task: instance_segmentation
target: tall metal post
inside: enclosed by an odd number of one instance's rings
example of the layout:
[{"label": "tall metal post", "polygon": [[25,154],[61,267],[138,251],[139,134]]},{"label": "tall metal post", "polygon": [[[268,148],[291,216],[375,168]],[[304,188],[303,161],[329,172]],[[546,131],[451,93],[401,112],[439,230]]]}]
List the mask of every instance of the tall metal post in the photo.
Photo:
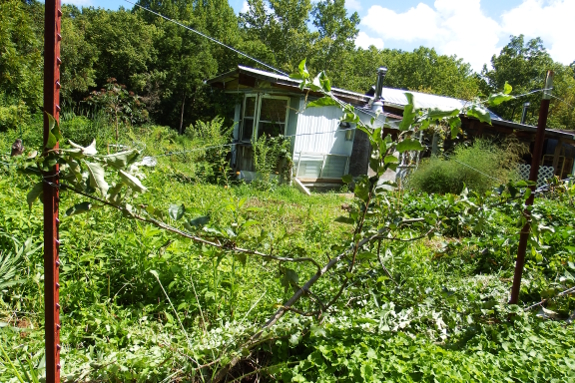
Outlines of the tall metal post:
[{"label": "tall metal post", "polygon": [[[550,101],[551,97],[551,91],[553,84],[554,71],[548,71],[545,83],[545,89],[543,98],[541,102],[537,129],[531,167],[530,171],[529,180],[536,184],[538,176],[539,168],[542,155],[543,145]],[[530,186],[531,194],[526,202],[526,208],[524,213],[528,220],[521,231],[512,289],[509,304],[517,304],[519,296],[522,274],[524,267],[527,244],[531,228],[531,213],[528,207],[533,205],[534,199],[534,193],[536,186]]]},{"label": "tall metal post", "polygon": [[[44,246],[45,332],[46,383],[60,383],[60,330],[59,277],[59,186],[59,167],[56,165],[44,174],[43,196],[44,202]],[[52,115],[59,122],[59,112],[60,64],[61,18],[62,14],[60,0],[45,0],[44,67],[44,148],[47,144],[50,131],[48,114]],[[55,149],[59,148],[57,143]]]}]

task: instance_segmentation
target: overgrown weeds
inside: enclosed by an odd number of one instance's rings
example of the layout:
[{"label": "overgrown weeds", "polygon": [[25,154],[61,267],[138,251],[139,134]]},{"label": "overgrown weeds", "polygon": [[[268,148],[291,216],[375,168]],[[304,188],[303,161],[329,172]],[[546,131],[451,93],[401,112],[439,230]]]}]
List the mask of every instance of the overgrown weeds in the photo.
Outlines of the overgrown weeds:
[{"label": "overgrown weeds", "polygon": [[472,144],[456,146],[452,153],[443,157],[435,156],[423,160],[418,169],[409,176],[407,183],[407,187],[412,190],[418,190],[428,193],[438,193],[442,194],[449,193],[459,194],[465,187],[479,193],[484,193],[493,187],[498,186],[518,177],[516,169],[521,160],[521,156],[525,154],[526,148],[516,140],[508,139],[499,145],[486,139],[476,139]]}]

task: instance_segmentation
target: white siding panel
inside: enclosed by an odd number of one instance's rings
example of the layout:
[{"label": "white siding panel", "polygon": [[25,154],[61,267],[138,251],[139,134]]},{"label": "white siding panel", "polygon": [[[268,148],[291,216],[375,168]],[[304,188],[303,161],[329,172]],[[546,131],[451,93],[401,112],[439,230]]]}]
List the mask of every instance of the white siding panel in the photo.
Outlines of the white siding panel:
[{"label": "white siding panel", "polygon": [[305,110],[298,115],[297,134],[294,147],[294,156],[296,159],[299,152],[308,153],[350,155],[352,147],[352,141],[345,141],[345,131],[338,131],[340,119],[342,115],[341,111],[338,107],[330,106],[331,107],[310,108]]}]

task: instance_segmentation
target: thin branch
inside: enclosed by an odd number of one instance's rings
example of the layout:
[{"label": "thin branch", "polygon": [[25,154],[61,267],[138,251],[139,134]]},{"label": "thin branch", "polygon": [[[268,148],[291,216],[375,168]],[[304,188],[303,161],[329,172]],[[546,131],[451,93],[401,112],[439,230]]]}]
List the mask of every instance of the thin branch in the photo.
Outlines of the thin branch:
[{"label": "thin branch", "polygon": [[378,242],[377,255],[378,260],[382,268],[387,275],[394,284],[399,287],[399,283],[394,279],[388,269],[386,268],[380,255],[380,250],[382,241],[381,238]]},{"label": "thin branch", "polygon": [[[105,200],[69,186],[65,184],[61,184],[59,187],[66,190],[69,190],[98,202],[116,209],[136,220],[152,224],[167,231],[171,232],[200,243],[226,250],[230,250],[239,253],[255,255],[265,259],[271,259],[284,262],[292,262],[296,263],[301,262],[309,262],[315,265],[318,270],[322,269],[321,266],[315,259],[308,257],[295,258],[287,257],[275,256],[257,251],[242,248],[226,243],[222,243],[211,241],[201,237],[188,233],[159,221],[152,218],[146,218],[126,209],[125,207],[116,205]],[[58,185],[48,182],[52,186],[57,187]]]},{"label": "thin branch", "polygon": [[543,300],[524,309],[525,312],[532,310],[532,309],[542,305],[548,301],[562,296],[565,295],[575,292],[575,286],[561,292],[555,296],[550,298],[543,299]]}]

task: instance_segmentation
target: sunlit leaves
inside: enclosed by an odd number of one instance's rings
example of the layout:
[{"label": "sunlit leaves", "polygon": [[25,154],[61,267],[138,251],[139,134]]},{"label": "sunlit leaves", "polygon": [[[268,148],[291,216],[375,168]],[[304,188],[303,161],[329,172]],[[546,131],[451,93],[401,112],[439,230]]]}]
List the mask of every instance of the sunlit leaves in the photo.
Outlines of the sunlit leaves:
[{"label": "sunlit leaves", "polygon": [[100,164],[86,161],[84,159],[83,163],[86,167],[88,172],[89,178],[89,183],[91,187],[100,191],[101,196],[106,196],[109,186],[105,179],[105,173],[104,169]]},{"label": "sunlit leaves", "polygon": [[405,139],[397,144],[396,148],[398,152],[402,153],[406,151],[420,151],[424,149],[424,148],[418,140],[411,139],[407,138],[409,139]]},{"label": "sunlit leaves", "polygon": [[413,95],[412,93],[406,92],[405,95],[409,103],[404,107],[403,117],[399,125],[399,130],[404,131],[408,130],[414,123],[417,115],[416,111],[415,111]]},{"label": "sunlit leaves", "polygon": [[337,106],[339,105],[333,98],[326,96],[323,97],[318,99],[310,102],[307,105],[308,108],[316,107],[333,106]]},{"label": "sunlit leaves", "polygon": [[480,122],[491,124],[491,116],[489,110],[488,110],[482,106],[477,104],[473,104],[466,112],[466,113],[469,117],[473,117],[477,118]]},{"label": "sunlit leaves", "polygon": [[111,166],[117,169],[123,169],[134,160],[139,154],[137,150],[134,149],[130,150],[117,153],[110,154],[102,157],[106,164]]},{"label": "sunlit leaves", "polygon": [[80,153],[85,156],[93,156],[97,154],[96,143],[95,139],[92,142],[88,147],[83,147],[69,140],[68,143]]},{"label": "sunlit leaves", "polygon": [[132,189],[133,190],[137,192],[143,193],[147,191],[147,189],[141,182],[138,178],[122,170],[119,170],[118,174],[124,183],[126,185]]},{"label": "sunlit leaves", "polygon": [[515,97],[510,95],[512,89],[511,85],[507,82],[505,82],[504,88],[503,92],[498,93],[490,95],[487,102],[489,106],[495,106],[499,105],[504,102],[507,101],[514,99],[514,98]]}]

